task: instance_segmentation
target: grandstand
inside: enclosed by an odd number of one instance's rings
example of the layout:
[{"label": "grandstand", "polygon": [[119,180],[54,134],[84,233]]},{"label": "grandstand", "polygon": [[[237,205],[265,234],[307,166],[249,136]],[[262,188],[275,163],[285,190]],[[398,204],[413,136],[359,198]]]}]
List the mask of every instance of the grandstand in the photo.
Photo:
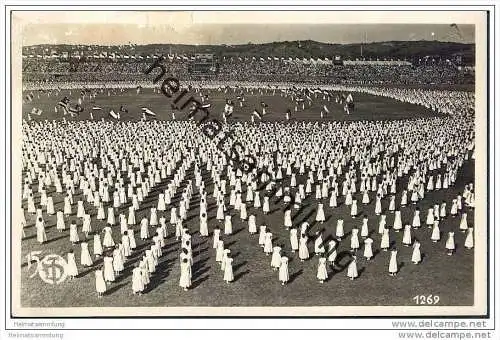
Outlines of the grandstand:
[{"label": "grandstand", "polygon": [[[155,53],[147,54],[148,47],[120,48],[120,49],[98,46],[61,46],[54,48],[39,46],[24,47],[23,52],[23,79],[24,83],[43,82],[71,82],[73,78],[83,82],[130,81],[145,81],[144,70],[157,58],[162,54],[168,62],[169,71],[178,78],[183,80],[198,79],[221,81],[259,81],[334,84],[352,84],[375,85],[385,84],[409,86],[414,85],[425,85],[430,86],[443,85],[472,86],[474,82],[474,71],[467,67],[471,49],[470,45],[456,44],[450,47],[448,43],[437,44],[433,42],[432,46],[425,46],[414,54],[401,58],[402,51],[393,49],[391,54],[384,55],[384,45],[380,45],[381,52],[375,53],[377,45],[372,43],[369,48],[365,46],[364,58],[349,51],[349,46],[345,46],[345,55],[333,54],[325,56],[317,55],[304,56],[291,54],[287,55],[257,55],[243,52],[237,56],[229,54],[233,49],[218,47],[217,53],[208,53],[184,54],[171,52],[173,46],[154,46]],[[281,50],[279,44],[273,51]],[[445,45],[447,53],[441,53],[443,49]],[[215,50],[213,46],[206,50]],[[159,53],[166,50],[170,53]]]}]

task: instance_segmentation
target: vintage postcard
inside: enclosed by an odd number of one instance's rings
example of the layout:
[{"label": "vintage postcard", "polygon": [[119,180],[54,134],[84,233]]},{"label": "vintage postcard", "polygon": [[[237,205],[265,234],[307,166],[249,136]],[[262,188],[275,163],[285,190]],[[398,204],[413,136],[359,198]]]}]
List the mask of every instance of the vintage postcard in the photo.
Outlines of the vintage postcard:
[{"label": "vintage postcard", "polygon": [[12,111],[6,113],[11,116],[12,190],[10,194],[12,222],[7,234],[9,245],[11,310],[13,317],[283,316],[304,317],[387,316],[399,317],[484,316],[488,313],[489,247],[487,149],[488,102],[487,13],[479,11],[280,11],[252,10],[105,11],[96,9],[91,11],[11,11]]}]

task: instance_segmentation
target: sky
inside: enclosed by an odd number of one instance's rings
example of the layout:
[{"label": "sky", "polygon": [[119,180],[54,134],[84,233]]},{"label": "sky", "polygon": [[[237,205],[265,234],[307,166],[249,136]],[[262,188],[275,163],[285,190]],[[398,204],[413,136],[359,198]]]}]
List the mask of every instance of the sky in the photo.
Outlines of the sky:
[{"label": "sky", "polygon": [[278,41],[313,40],[328,43],[351,43],[402,40],[432,40],[475,43],[475,25],[466,22],[455,22],[453,15],[447,15],[435,23],[415,23],[415,16],[406,19],[375,17],[361,17],[359,13],[350,16],[346,13],[335,13],[337,17],[326,16],[316,12],[307,12],[299,13],[295,16],[288,14],[279,16],[277,12],[255,12],[251,15],[245,12],[246,16],[231,15],[232,12],[213,12],[200,14],[191,12],[157,12],[151,15],[133,12],[132,16],[96,12],[78,16],[73,13],[68,14],[59,12],[57,16],[42,17],[39,13],[32,17],[22,18],[22,42],[24,46],[39,44],[90,44],[103,45],[142,44],[219,44],[237,45],[251,42],[255,44]]}]

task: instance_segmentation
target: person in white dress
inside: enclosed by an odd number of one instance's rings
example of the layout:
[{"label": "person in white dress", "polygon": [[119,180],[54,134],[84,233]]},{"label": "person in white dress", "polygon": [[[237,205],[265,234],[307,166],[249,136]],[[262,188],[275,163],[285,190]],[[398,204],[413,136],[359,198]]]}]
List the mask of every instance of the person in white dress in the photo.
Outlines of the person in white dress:
[{"label": "person in white dress", "polygon": [[90,255],[90,253],[88,248],[88,244],[87,242],[83,242],[80,244],[81,246],[80,262],[82,266],[87,267],[91,266],[93,265],[93,261]]},{"label": "person in white dress", "polygon": [[286,229],[287,230],[292,227],[292,225],[291,210],[289,209],[285,211],[284,216],[284,225]]},{"label": "person in white dress", "polygon": [[321,231],[319,231],[316,233],[316,237],[314,247],[315,255],[319,255],[320,256],[324,254],[325,252],[325,248],[323,244],[323,239]]},{"label": "person in white dress", "polygon": [[136,263],[134,270],[133,268],[132,277],[132,290],[134,295],[136,294],[141,295],[144,290],[144,284],[142,278],[141,267],[140,269],[139,263]]},{"label": "person in white dress", "polygon": [[412,242],[411,227],[410,225],[405,225],[405,227],[402,242],[404,246],[408,247],[410,246]]},{"label": "person in white dress", "polygon": [[434,210],[432,206],[428,209],[428,211],[426,219],[426,223],[428,227],[428,228],[432,228],[432,227],[434,223]]},{"label": "person in white dress", "polygon": [[325,220],[325,216],[324,212],[323,205],[322,203],[318,203],[318,206],[315,220],[317,221],[315,222],[321,222],[319,223],[323,224]]},{"label": "person in white dress", "polygon": [[107,290],[106,283],[104,279],[103,273],[103,269],[102,268],[95,270],[95,284],[96,290],[98,294],[98,298],[101,298],[106,291]]},{"label": "person in white dress", "polygon": [[296,228],[291,228],[290,231],[290,240],[291,248],[293,253],[299,250],[299,246],[297,230]]},{"label": "person in white dress", "polygon": [[37,219],[35,224],[37,236],[37,241],[41,244],[42,244],[47,241],[47,237],[45,229],[45,223],[42,217],[40,215]]},{"label": "person in white dress", "polygon": [[402,223],[401,212],[402,211],[398,210],[396,211],[395,211],[393,228],[395,232],[398,232],[403,228]]},{"label": "person in white dress", "polygon": [[320,257],[319,260],[317,272],[317,279],[321,282],[319,283],[324,283],[324,281],[328,278],[328,274],[326,266],[326,258],[322,257]]},{"label": "person in white dress", "polygon": [[474,239],[473,228],[468,228],[467,235],[465,239],[465,248],[468,249],[472,249],[474,246]]},{"label": "person in white dress", "polygon": [[79,238],[76,221],[74,219],[70,224],[70,226],[69,231],[70,229],[69,237],[70,241],[73,245],[79,242]]},{"label": "person in white dress", "polygon": [[232,262],[233,264],[233,260],[232,258],[228,256],[225,261],[224,274],[224,281],[227,283],[229,283],[233,281],[234,279],[233,269]]},{"label": "person in white dress", "polygon": [[352,257],[352,261],[349,264],[347,270],[347,276],[352,280],[353,280],[358,277],[357,262],[357,257],[353,255]]},{"label": "person in white dress", "polygon": [[124,255],[119,245],[116,245],[112,255],[113,260],[112,264],[115,276],[116,277],[121,274],[121,273],[124,269]]},{"label": "person in white dress", "polygon": [[60,233],[64,231],[66,228],[64,219],[64,215],[62,211],[57,211],[56,216],[56,228]]},{"label": "person in white dress", "polygon": [[147,218],[143,218],[140,223],[140,236],[143,241],[149,238],[150,237],[149,232],[149,222]]},{"label": "person in white dress", "polygon": [[439,221],[435,219],[434,224],[432,231],[431,238],[432,242],[437,243],[440,239],[440,232]]},{"label": "person in white dress", "polygon": [[364,215],[361,228],[361,237],[364,238],[368,237],[369,233],[368,223],[368,219],[367,215]]},{"label": "person in white dress", "polygon": [[421,255],[420,246],[420,242],[416,241],[415,242],[413,246],[413,249],[411,261],[415,264],[419,264],[421,261]]},{"label": "person in white dress", "polygon": [[186,292],[191,285],[192,273],[191,265],[188,259],[184,258],[180,264],[181,268],[181,273],[179,282],[179,286]]},{"label": "person in white dress", "polygon": [[373,256],[372,245],[373,241],[374,240],[369,237],[364,240],[364,249],[363,256],[368,260],[366,261],[370,261]]},{"label": "person in white dress", "polygon": [[341,241],[344,236],[344,221],[343,219],[339,219],[337,220],[336,229],[336,237],[339,242]]},{"label": "person in white dress", "polygon": [[465,212],[463,213],[462,213],[460,222],[459,226],[459,230],[464,233],[470,228],[468,228],[467,217],[467,213]]},{"label": "person in white dress", "polygon": [[136,224],[135,210],[133,206],[130,206],[128,211],[129,211],[127,219],[127,224],[130,226],[132,226]]},{"label": "person in white dress", "polygon": [[111,227],[107,226],[105,227],[104,227],[102,232],[104,232],[103,245],[103,246],[107,248],[114,247],[115,245],[115,243],[112,236],[112,231]]},{"label": "person in white dress", "polygon": [[383,214],[381,215],[380,215],[378,231],[379,234],[383,234],[383,232],[385,228],[387,223],[386,220],[386,216],[387,215]]},{"label": "person in white dress", "polygon": [[28,213],[33,214],[37,213],[36,212],[36,210],[33,193],[31,191],[28,196],[28,210],[27,208]]},{"label": "person in white dress", "polygon": [[280,268],[281,262],[281,247],[279,246],[275,246],[274,248],[273,246],[273,251],[271,261],[271,266],[273,270],[274,271],[275,271]]},{"label": "person in white dress", "polygon": [[263,209],[263,213],[266,215],[270,212],[269,197],[265,196],[264,195]]},{"label": "person in white dress", "polygon": [[[226,264],[226,260],[231,252],[230,249],[224,249],[223,251],[223,255],[221,263],[221,270],[224,271],[225,269]],[[187,250],[186,248],[186,253],[188,254]]]},{"label": "person in white dress", "polygon": [[76,264],[75,255],[73,249],[70,249],[70,250],[67,255],[67,265],[65,269],[65,272],[67,276],[71,279],[72,279],[78,276],[78,269]]},{"label": "person in white dress", "polygon": [[165,211],[166,209],[165,199],[165,195],[162,193],[159,194],[159,195],[157,207],[157,211]]},{"label": "person in white dress", "polygon": [[152,207],[150,210],[150,214],[149,225],[154,227],[158,225],[158,221],[157,210],[155,207]]},{"label": "person in white dress", "polygon": [[408,194],[407,190],[403,190],[401,198],[401,206],[404,207],[407,205],[407,194]]},{"label": "person in white dress", "polygon": [[90,214],[85,214],[83,218],[82,232],[85,234],[86,238],[88,238],[88,235],[92,232],[91,223],[91,218]]},{"label": "person in white dress", "polygon": [[264,245],[264,253],[268,256],[272,253],[273,249],[272,240],[273,234],[269,232],[267,232],[265,236]]},{"label": "person in white dress", "polygon": [[216,249],[220,240],[220,231],[221,231],[219,227],[215,227],[213,233],[213,244],[212,248],[215,249]]},{"label": "person in white dress", "polygon": [[226,215],[225,217],[224,230],[224,234],[227,235],[231,235],[232,233],[232,226],[231,215]]},{"label": "person in white dress", "polygon": [[97,213],[96,219],[99,220],[105,220],[106,218],[104,207],[103,203],[101,202],[100,202]]},{"label": "person in white dress", "polygon": [[337,248],[336,250],[337,242],[334,240],[330,240],[328,243],[328,261],[331,265],[335,265],[335,263],[337,255]]},{"label": "person in white dress", "polygon": [[450,214],[453,218],[454,217],[458,214],[458,203],[457,199],[453,199],[452,201],[452,205],[450,210]]},{"label": "person in white dress", "polygon": [[351,246],[351,251],[357,251],[359,248],[359,241],[358,234],[359,230],[357,228],[353,228],[352,230],[350,248]]},{"label": "person in white dress", "polygon": [[380,247],[383,251],[387,251],[390,245],[390,241],[389,230],[388,228],[385,228],[381,240]]},{"label": "person in white dress", "polygon": [[301,261],[302,262],[308,259],[309,257],[309,253],[307,245],[308,239],[307,235],[303,233],[304,234],[301,234],[299,242],[299,257]]},{"label": "person in white dress", "polygon": [[281,256],[279,271],[279,280],[284,286],[289,280],[288,262],[288,258],[284,256],[282,258]]},{"label": "person in white dress", "polygon": [[249,232],[252,236],[253,235],[257,233],[256,218],[253,214],[249,216],[248,223]]},{"label": "person in white dress", "polygon": [[394,213],[395,209],[396,209],[395,202],[396,197],[395,195],[391,195],[390,197],[390,201],[388,210],[392,213]]},{"label": "person in white dress", "polygon": [[352,194],[353,193],[349,190],[348,190],[345,196],[345,200],[344,204],[347,206],[351,206],[353,201]]},{"label": "person in white dress", "polygon": [[352,218],[354,218],[358,215],[357,200],[353,200],[352,202],[351,209],[351,213],[350,213]]},{"label": "person in white dress", "polygon": [[[183,223],[181,218],[178,218],[175,224],[175,236],[177,241],[180,239],[183,233]],[[141,234],[142,232],[142,227],[141,229]],[[148,233],[148,238],[149,236],[149,231]],[[145,224],[147,224],[146,222]],[[142,236],[141,237],[142,239]]]},{"label": "person in white dress", "polygon": [[381,196],[379,195],[378,194],[376,198],[375,209],[375,215],[379,216],[382,212],[381,200]]},{"label": "person in white dress", "polygon": [[223,261],[224,253],[224,242],[221,240],[219,240],[217,244],[216,251],[216,262],[220,262],[219,263]]},{"label": "person in white dress", "polygon": [[362,204],[366,205],[370,203],[370,200],[369,195],[367,190],[364,190],[362,200]]},{"label": "person in white dress", "polygon": [[200,216],[200,229],[199,229],[201,237],[202,236],[207,237],[209,234],[207,222],[207,217],[206,213],[202,213]]},{"label": "person in white dress", "polygon": [[420,220],[420,212],[419,208],[416,208],[414,214],[413,220],[412,222],[412,226],[414,229],[418,229],[421,225]]},{"label": "person in white dress", "polygon": [[254,208],[260,208],[261,206],[260,194],[257,190],[254,194]]},{"label": "person in white dress", "polygon": [[96,233],[93,237],[93,253],[96,258],[99,258],[101,255],[102,257],[103,250],[100,237],[100,234]]},{"label": "person in white dress", "polygon": [[114,226],[116,223],[114,211],[114,208],[112,207],[108,207],[108,211],[107,224],[111,226]]},{"label": "person in white dress", "polygon": [[446,203],[444,200],[441,204],[440,209],[440,214],[439,212],[440,219],[442,219],[446,217],[447,216],[446,207]]},{"label": "person in white dress", "polygon": [[396,275],[398,271],[397,254],[398,251],[394,249],[395,250],[391,250],[391,255],[389,263],[389,273],[391,276],[395,276]]},{"label": "person in white dress", "polygon": [[450,256],[453,255],[455,248],[454,232],[449,232],[448,234],[448,238],[445,245],[447,250],[448,250],[447,254]]},{"label": "person in white dress", "polygon": [[258,239],[259,245],[263,248],[264,248],[266,233],[267,233],[266,229],[268,228],[264,225],[261,225],[259,228],[259,241]]},{"label": "person in white dress", "polygon": [[78,201],[77,204],[77,218],[83,218],[84,214],[85,216],[85,211],[83,203],[83,201]]},{"label": "person in white dress", "polygon": [[103,264],[104,272],[104,278],[106,282],[114,282],[115,280],[115,274],[113,266],[113,257],[108,255],[104,256],[103,260],[104,266]]},{"label": "person in white dress", "polygon": [[127,232],[127,234],[129,238],[130,249],[132,250],[136,249],[137,245],[136,246],[135,234],[133,229],[128,229]]},{"label": "person in white dress", "polygon": [[[216,219],[219,221],[223,221],[224,219],[224,203],[221,199],[221,201],[219,201],[216,215]],[[174,207],[173,209],[175,209]]]},{"label": "person in white dress", "polygon": [[64,215],[68,216],[72,214],[72,209],[70,199],[70,197],[66,196],[64,199],[64,206],[63,211]]}]

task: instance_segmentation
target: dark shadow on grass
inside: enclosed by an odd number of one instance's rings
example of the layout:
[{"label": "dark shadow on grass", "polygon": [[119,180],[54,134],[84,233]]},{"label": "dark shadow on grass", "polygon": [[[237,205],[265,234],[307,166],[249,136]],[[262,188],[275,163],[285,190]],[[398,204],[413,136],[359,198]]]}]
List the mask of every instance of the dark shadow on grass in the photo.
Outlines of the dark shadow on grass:
[{"label": "dark shadow on grass", "polygon": [[203,282],[208,280],[210,276],[209,275],[205,275],[207,276],[200,278],[193,282],[192,286],[189,288],[194,289],[197,287],[202,283],[203,283]]},{"label": "dark shadow on grass", "polygon": [[246,228],[240,228],[238,229],[233,231],[232,235],[234,235],[232,236],[236,235],[245,229]]},{"label": "dark shadow on grass", "polygon": [[[240,263],[233,266],[233,271],[236,271],[248,263],[249,262],[245,260]],[[233,256],[232,256],[233,258],[235,257]]]},{"label": "dark shadow on grass", "polygon": [[313,210],[308,213],[302,220],[300,223],[308,222],[307,221],[311,216],[313,216],[316,211],[314,208]]},{"label": "dark shadow on grass", "polygon": [[300,269],[300,270],[294,273],[289,276],[289,280],[288,283],[291,283],[296,280],[295,279],[303,273],[303,269]]},{"label": "dark shadow on grass", "polygon": [[[67,237],[67,235],[61,235],[61,236],[54,238],[50,239],[43,243],[44,245],[49,244],[58,240],[63,239]],[[83,240],[79,242],[79,243],[83,242]]]},{"label": "dark shadow on grass", "polygon": [[79,273],[76,277],[77,279],[82,278],[95,271],[95,268],[89,267],[84,271]]},{"label": "dark shadow on grass", "polygon": [[245,270],[245,271],[239,273],[234,276],[234,278],[233,282],[236,282],[237,281],[245,275],[249,273],[250,272],[249,270]]},{"label": "dark shadow on grass", "polygon": [[24,237],[23,239],[22,237],[22,241],[31,240],[29,239],[34,239],[38,236],[36,234],[32,234],[34,235]]},{"label": "dark shadow on grass", "polygon": [[[237,241],[235,240],[232,241],[224,244],[225,249],[226,248],[228,248],[233,245],[237,243]],[[229,236],[231,235],[228,235],[225,237]]]},{"label": "dark shadow on grass", "polygon": [[198,277],[206,273],[210,270],[210,267],[203,267],[192,271],[192,275]]},{"label": "dark shadow on grass", "polygon": [[366,267],[361,267],[363,268],[358,269],[358,279],[363,273],[364,271],[365,273]]},{"label": "dark shadow on grass", "polygon": [[104,296],[110,295],[114,292],[118,290],[122,287],[128,284],[126,283],[121,283],[123,284],[119,284],[107,290],[104,294]]},{"label": "dark shadow on grass", "polygon": [[306,205],[302,205],[293,216],[292,219],[293,220],[297,218],[302,212],[305,209]]},{"label": "dark shadow on grass", "polygon": [[279,208],[275,208],[277,209],[270,210],[268,214],[269,215],[273,214],[273,213],[282,210]]}]

